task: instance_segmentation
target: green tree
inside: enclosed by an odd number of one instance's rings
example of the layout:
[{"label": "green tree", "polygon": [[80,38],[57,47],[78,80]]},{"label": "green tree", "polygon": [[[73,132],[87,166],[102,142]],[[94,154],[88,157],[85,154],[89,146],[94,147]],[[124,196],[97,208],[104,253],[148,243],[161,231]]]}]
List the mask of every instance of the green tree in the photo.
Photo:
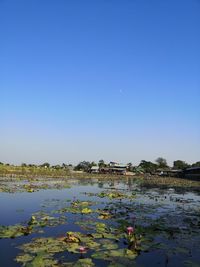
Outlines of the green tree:
[{"label": "green tree", "polygon": [[133,166],[131,162],[127,164],[127,170],[129,171],[133,171]]},{"label": "green tree", "polygon": [[63,169],[67,169],[68,167],[68,165],[64,163],[63,162],[62,167]]},{"label": "green tree", "polygon": [[106,165],[103,159],[102,159],[100,160],[99,161],[98,166],[101,168],[106,166]]},{"label": "green tree", "polygon": [[139,169],[145,170],[143,171],[147,173],[151,173],[155,172],[158,167],[157,164],[153,163],[149,161],[142,160],[139,165],[139,167],[138,165]]},{"label": "green tree", "polygon": [[37,167],[37,165],[33,164],[28,164],[28,167]]},{"label": "green tree", "polygon": [[39,166],[42,167],[49,168],[50,166],[51,165],[47,162],[46,162],[41,165]]},{"label": "green tree", "polygon": [[27,164],[26,163],[22,163],[21,166],[22,167],[27,167]]},{"label": "green tree", "polygon": [[52,166],[52,168],[58,170],[62,168],[59,164]]},{"label": "green tree", "polygon": [[192,167],[200,167],[200,161],[197,162],[193,164],[192,163]]},{"label": "green tree", "polygon": [[173,162],[173,168],[176,169],[184,169],[188,167],[189,167],[189,163],[188,165],[185,161],[179,160],[177,160]]},{"label": "green tree", "polygon": [[80,162],[77,166],[75,166],[74,170],[79,171],[81,170],[82,171],[88,172],[89,171],[91,167],[91,163],[88,161],[84,161]]},{"label": "green tree", "polygon": [[168,167],[166,159],[165,159],[161,157],[157,158],[155,161],[157,164],[159,168],[167,168]]}]

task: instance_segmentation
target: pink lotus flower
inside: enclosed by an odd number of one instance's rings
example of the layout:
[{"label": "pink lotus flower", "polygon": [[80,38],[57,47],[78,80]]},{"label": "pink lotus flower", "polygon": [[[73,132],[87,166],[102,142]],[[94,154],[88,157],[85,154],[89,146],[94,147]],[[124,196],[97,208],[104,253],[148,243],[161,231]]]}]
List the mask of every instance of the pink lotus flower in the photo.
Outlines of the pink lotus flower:
[{"label": "pink lotus flower", "polygon": [[134,228],[130,226],[128,228],[127,226],[127,231],[128,235],[132,234],[134,232]]},{"label": "pink lotus flower", "polygon": [[79,252],[81,253],[85,253],[86,252],[86,248],[82,246],[80,247],[79,248]]}]

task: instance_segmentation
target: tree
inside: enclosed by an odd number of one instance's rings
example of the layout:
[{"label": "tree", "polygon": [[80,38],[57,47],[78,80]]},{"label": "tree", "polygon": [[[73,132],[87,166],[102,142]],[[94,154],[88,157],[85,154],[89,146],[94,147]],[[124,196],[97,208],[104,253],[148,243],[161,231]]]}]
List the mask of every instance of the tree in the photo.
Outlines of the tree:
[{"label": "tree", "polygon": [[197,162],[193,164],[192,163],[192,167],[200,167],[200,161]]},{"label": "tree", "polygon": [[155,161],[157,164],[159,168],[167,168],[168,167],[166,159],[165,159],[161,157],[157,158]]},{"label": "tree", "polygon": [[173,168],[176,169],[184,169],[188,167],[189,167],[189,163],[188,165],[185,161],[179,160],[177,160],[173,162]]},{"label": "tree", "polygon": [[106,166],[106,165],[103,159],[99,160],[99,163],[98,164],[99,168],[102,168]]},{"label": "tree", "polygon": [[63,169],[67,169],[68,167],[68,165],[64,163],[63,162],[62,167]]},{"label": "tree", "polygon": [[28,164],[28,167],[37,167],[37,165],[33,164]]},{"label": "tree", "polygon": [[127,170],[129,171],[133,171],[133,166],[131,162],[127,164]]},{"label": "tree", "polygon": [[42,167],[49,168],[50,166],[50,164],[46,162],[41,165],[39,166]]},{"label": "tree", "polygon": [[91,163],[88,161],[84,161],[80,162],[77,166],[75,166],[74,170],[76,171],[80,171],[81,170],[87,172],[89,171],[91,167]]},{"label": "tree", "polygon": [[22,163],[21,166],[22,167],[27,167],[27,164],[26,163]]},{"label": "tree", "polygon": [[147,173],[151,173],[155,172],[158,167],[157,164],[153,163],[149,161],[142,160],[139,165],[139,167],[138,165],[139,169],[145,170],[143,171]]},{"label": "tree", "polygon": [[57,170],[61,169],[61,167],[58,163],[57,165],[52,166],[52,168]]}]

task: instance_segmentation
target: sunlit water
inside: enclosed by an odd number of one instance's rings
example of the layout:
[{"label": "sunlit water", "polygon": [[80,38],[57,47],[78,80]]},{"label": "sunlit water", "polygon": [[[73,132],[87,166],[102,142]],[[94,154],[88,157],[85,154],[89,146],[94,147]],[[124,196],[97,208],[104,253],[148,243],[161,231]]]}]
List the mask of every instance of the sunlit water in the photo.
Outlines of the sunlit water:
[{"label": "sunlit water", "polygon": [[[75,180],[71,182],[71,188],[61,189],[41,190],[31,193],[26,192],[4,193],[0,193],[0,225],[12,225],[29,221],[33,213],[39,211],[51,212],[52,210],[62,208],[68,200],[97,201],[96,208],[103,208],[112,201],[106,198],[101,199],[96,196],[88,196],[87,193],[98,193],[102,191],[117,189],[130,194],[135,193],[136,197],[134,200],[135,212],[127,210],[127,218],[132,216],[136,218],[135,225],[146,225],[150,222],[162,217],[167,218],[169,225],[176,225],[182,229],[189,227],[182,220],[183,216],[192,218],[197,215],[200,216],[200,196],[194,193],[190,192],[180,194],[176,193],[173,189],[169,190],[149,189],[140,189],[137,185],[132,182],[128,181],[105,182],[97,180],[93,182],[85,180],[81,181]],[[34,238],[38,236],[62,236],[68,231],[81,231],[81,228],[74,222],[82,220],[81,214],[70,214],[65,224],[52,227],[44,227],[44,233],[40,234],[36,233],[26,236],[19,237],[14,239],[0,239],[0,267],[7,267],[22,266],[13,259],[20,253],[19,246],[24,243],[30,242]],[[142,252],[135,261],[136,266],[184,266],[183,261],[186,267],[189,261],[200,262],[199,252],[200,250],[200,230],[198,234],[192,235],[190,240],[192,253],[185,255],[174,255],[167,252],[156,250],[148,252]],[[93,260],[97,266],[109,266],[108,262]],[[175,245],[179,246],[180,240],[172,240],[167,240],[172,247]],[[130,203],[130,201],[125,199],[120,203]],[[76,255],[72,256],[73,260],[79,257]],[[117,200],[112,200],[113,203],[120,202]],[[158,242],[162,242],[158,236]],[[199,246],[195,245],[199,242]]]}]

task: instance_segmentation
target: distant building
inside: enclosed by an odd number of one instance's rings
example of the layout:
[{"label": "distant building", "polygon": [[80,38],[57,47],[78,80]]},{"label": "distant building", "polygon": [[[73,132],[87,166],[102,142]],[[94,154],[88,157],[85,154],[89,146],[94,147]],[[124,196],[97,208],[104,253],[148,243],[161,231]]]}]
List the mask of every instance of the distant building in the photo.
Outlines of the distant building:
[{"label": "distant building", "polygon": [[90,170],[91,173],[99,173],[99,166],[92,166]]},{"label": "distant building", "polygon": [[159,176],[176,177],[182,177],[183,175],[183,171],[181,170],[170,169],[164,168],[166,169],[159,169],[158,168],[157,173]]},{"label": "distant building", "polygon": [[101,168],[98,166],[93,166],[90,168],[90,172],[93,173],[110,174],[118,174],[125,175],[127,171],[127,165],[124,164],[120,164],[115,162],[111,162],[105,167],[101,167]]},{"label": "distant building", "polygon": [[159,169],[157,170],[157,174],[160,176],[176,177],[189,179],[200,180],[200,167],[189,167],[191,168],[182,169],[184,170],[178,169],[179,170],[171,169]]},{"label": "distant building", "polygon": [[188,168],[184,170],[183,171],[183,177],[186,178],[198,180],[200,180],[200,167],[190,167],[192,168]]},{"label": "distant building", "polygon": [[127,170],[127,165],[114,162],[110,162],[109,165],[109,167],[108,167],[110,171],[110,173],[118,174],[122,174],[125,175]]}]

